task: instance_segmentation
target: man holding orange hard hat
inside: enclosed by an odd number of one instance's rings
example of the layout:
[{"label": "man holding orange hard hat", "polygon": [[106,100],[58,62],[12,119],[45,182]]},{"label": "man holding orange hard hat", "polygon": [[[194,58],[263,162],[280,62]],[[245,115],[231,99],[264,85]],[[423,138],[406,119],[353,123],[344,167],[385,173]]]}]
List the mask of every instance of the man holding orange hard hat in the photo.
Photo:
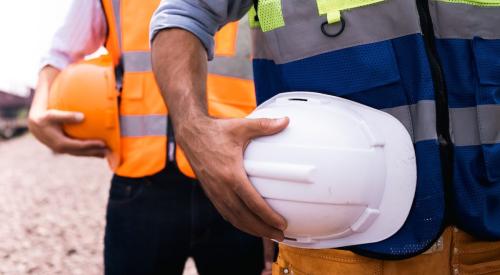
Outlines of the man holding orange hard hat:
[{"label": "man holding orange hard hat", "polygon": [[[114,173],[107,210],[104,254],[106,274],[181,274],[187,257],[193,257],[200,274],[231,274],[237,268],[239,274],[260,274],[263,268],[263,255],[262,240],[243,233],[224,221],[204,194],[183,154],[176,146],[166,107],[162,100],[151,71],[148,32],[149,20],[160,1],[132,1],[104,0],[100,1],[74,1],[65,22],[56,34],[51,48],[44,60],[30,114],[30,130],[43,143],[56,152],[80,156],[106,157]],[[249,51],[244,39],[245,28],[234,22],[221,30],[218,36],[218,59],[213,64],[208,83],[212,91],[207,98],[212,115],[220,117],[241,117],[249,113],[255,106]],[[92,53],[103,45],[109,53],[95,59],[82,61],[86,55]],[[229,96],[228,91],[233,89],[241,92]]]}]

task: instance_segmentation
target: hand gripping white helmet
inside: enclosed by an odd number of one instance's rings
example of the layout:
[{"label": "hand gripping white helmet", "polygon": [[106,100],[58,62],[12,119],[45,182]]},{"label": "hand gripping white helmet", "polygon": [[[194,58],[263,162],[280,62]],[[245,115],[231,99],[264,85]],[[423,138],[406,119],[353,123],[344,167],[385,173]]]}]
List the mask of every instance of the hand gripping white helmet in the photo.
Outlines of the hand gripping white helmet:
[{"label": "hand gripping white helmet", "polygon": [[290,120],[289,126],[282,132],[271,136],[256,138],[249,144],[244,154],[244,166],[251,182],[272,208],[283,216],[288,221],[288,227],[285,231],[285,244],[305,248],[333,248],[381,241],[395,234],[405,222],[413,201],[416,185],[416,165],[414,148],[408,132],[397,119],[381,111],[341,98],[322,94],[305,92],[291,92],[278,95],[260,105],[248,118],[278,118],[287,116]]}]

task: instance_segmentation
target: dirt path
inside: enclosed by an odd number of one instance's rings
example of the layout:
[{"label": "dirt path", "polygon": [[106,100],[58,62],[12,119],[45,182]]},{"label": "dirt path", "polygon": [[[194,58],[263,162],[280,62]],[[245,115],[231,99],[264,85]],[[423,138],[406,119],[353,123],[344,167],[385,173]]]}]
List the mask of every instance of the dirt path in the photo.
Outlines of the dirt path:
[{"label": "dirt path", "polygon": [[[82,274],[87,275],[102,274],[102,256],[105,207],[111,175],[104,160],[85,158],[78,158],[62,155],[55,155],[40,145],[31,135],[27,134],[9,141],[0,141],[0,274],[12,275],[23,274]],[[192,261],[188,261],[184,275],[197,275]]]}]

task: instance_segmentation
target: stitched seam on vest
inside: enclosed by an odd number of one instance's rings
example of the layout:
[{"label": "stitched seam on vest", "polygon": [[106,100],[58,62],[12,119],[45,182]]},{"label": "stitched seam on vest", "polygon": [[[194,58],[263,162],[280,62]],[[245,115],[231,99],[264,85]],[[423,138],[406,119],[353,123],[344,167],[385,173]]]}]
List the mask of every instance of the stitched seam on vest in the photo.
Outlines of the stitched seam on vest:
[{"label": "stitched seam on vest", "polygon": [[483,7],[475,5],[471,5],[460,3],[455,3],[435,0],[429,2],[432,18],[438,23],[434,25],[436,38],[445,39],[472,39],[475,37],[480,37],[486,39],[500,39],[500,29],[497,27],[500,23],[500,17],[497,16],[500,10],[500,6],[495,6]]},{"label": "stitched seam on vest", "polygon": [[[286,252],[288,253],[295,254],[301,256],[313,258],[323,259],[328,260],[341,262],[348,263],[352,263],[369,262],[373,260],[367,259],[356,259],[340,257],[335,256],[317,255],[311,255],[307,253],[304,253],[290,250]],[[362,257],[355,254],[354,255],[360,257]]]},{"label": "stitched seam on vest", "polygon": [[492,0],[482,0],[484,1],[476,0],[436,0],[438,1],[451,3],[458,4],[465,4],[474,6],[485,7],[500,7],[500,1],[496,0],[490,1]]}]

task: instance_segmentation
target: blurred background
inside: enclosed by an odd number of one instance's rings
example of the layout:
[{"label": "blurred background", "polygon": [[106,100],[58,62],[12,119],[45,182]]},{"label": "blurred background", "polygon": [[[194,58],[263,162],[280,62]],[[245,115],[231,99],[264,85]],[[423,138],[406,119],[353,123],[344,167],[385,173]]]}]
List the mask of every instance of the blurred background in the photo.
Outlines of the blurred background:
[{"label": "blurred background", "polygon": [[[36,82],[40,58],[49,46],[53,33],[62,22],[71,0],[18,0],[16,1],[0,1],[0,274],[102,274],[102,257],[105,207],[111,175],[104,160],[56,155],[36,141],[28,132],[26,126],[26,118]],[[198,273],[190,259],[186,266],[185,275],[194,275]]]}]

